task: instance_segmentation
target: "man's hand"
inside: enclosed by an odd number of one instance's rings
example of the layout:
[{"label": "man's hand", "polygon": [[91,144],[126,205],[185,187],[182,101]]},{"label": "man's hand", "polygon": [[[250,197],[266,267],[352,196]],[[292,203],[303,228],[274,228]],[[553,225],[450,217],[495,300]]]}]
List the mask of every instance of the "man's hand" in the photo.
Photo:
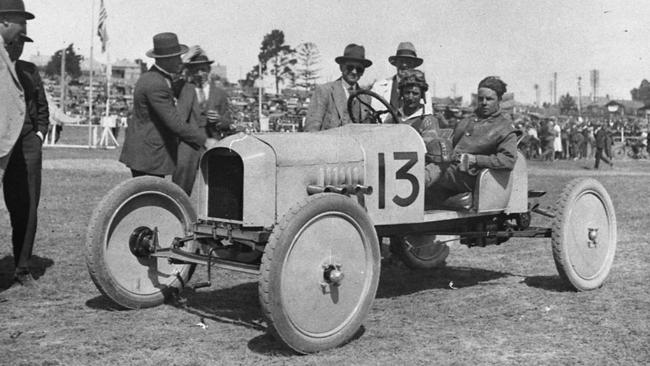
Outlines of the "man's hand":
[{"label": "man's hand", "polygon": [[474,168],[477,162],[477,160],[475,155],[464,153],[460,155],[460,159],[459,170],[470,174],[476,174],[476,169]]},{"label": "man's hand", "polygon": [[208,110],[206,113],[206,115],[208,123],[213,124],[215,124],[219,122],[221,118],[220,114],[215,110]]},{"label": "man's hand", "polygon": [[182,58],[183,63],[187,63],[188,62],[194,57],[198,55],[204,54],[204,52],[199,45],[194,45],[190,47],[189,48],[188,52],[183,55]]},{"label": "man's hand", "polygon": [[38,136],[41,142],[41,145],[44,141],[44,137],[43,134],[39,131],[37,131],[36,134],[36,136]]},{"label": "man's hand", "polygon": [[216,147],[219,141],[219,140],[212,138],[207,138],[204,144],[205,149],[208,150],[214,147]]}]

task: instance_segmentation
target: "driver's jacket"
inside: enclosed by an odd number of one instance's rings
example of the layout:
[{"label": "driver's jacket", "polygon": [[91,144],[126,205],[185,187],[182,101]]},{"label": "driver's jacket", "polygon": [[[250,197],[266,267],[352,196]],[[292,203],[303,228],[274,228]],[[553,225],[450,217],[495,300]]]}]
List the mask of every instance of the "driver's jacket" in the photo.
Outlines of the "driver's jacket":
[{"label": "driver's jacket", "polygon": [[517,153],[517,143],[518,135],[522,133],[515,128],[511,121],[506,118],[499,112],[486,118],[481,119],[476,116],[464,119],[459,123],[454,131],[453,139],[454,150],[456,154],[468,153],[476,156],[477,162],[475,167],[479,169],[487,168],[492,169],[501,169],[512,170],[516,161]]}]

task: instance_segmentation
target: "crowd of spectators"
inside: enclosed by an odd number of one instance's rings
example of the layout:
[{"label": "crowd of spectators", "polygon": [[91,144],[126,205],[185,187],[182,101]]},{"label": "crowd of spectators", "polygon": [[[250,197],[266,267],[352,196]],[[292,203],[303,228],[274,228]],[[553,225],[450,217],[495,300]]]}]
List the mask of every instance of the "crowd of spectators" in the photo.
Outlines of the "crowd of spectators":
[{"label": "crowd of spectators", "polygon": [[[519,146],[528,159],[534,159],[552,161],[558,159],[570,160],[589,159],[594,159],[596,141],[595,132],[600,126],[607,132],[607,138],[605,151],[608,156],[619,156],[621,153],[635,158],[648,158],[648,123],[643,119],[633,117],[613,119],[598,118],[552,117],[546,118],[531,114],[513,117],[514,124],[524,133]],[[617,148],[618,152],[613,150]]]}]

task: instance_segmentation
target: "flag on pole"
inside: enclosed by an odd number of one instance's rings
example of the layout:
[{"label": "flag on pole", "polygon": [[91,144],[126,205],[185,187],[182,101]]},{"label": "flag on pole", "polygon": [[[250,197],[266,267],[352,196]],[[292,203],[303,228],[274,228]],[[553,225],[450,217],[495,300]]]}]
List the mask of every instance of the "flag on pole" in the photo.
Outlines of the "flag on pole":
[{"label": "flag on pole", "polygon": [[104,0],[100,0],[100,6],[98,22],[98,26],[97,33],[101,41],[102,45],[102,53],[106,51],[106,44],[108,40],[108,37],[106,25],[107,13],[106,9],[104,5]]}]

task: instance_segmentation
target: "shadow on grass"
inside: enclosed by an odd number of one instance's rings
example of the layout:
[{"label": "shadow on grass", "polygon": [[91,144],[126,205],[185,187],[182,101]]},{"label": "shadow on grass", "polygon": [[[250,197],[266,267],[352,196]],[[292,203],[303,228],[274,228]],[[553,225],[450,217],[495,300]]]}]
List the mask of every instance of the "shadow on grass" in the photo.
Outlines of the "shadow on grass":
[{"label": "shadow on grass", "polygon": [[377,298],[388,298],[398,296],[406,295],[425,290],[434,289],[450,289],[450,281],[458,288],[474,286],[482,282],[485,282],[509,276],[514,276],[510,273],[493,271],[478,268],[456,267],[445,267],[427,270],[414,270],[401,266],[386,266],[381,268],[381,276],[377,294]]},{"label": "shadow on grass", "polygon": [[170,301],[169,304],[197,316],[217,322],[228,324],[233,324],[260,331],[266,331],[265,321],[259,305],[257,289],[257,282],[250,282],[227,288],[210,290],[193,290],[187,287],[181,294],[178,301]]},{"label": "shadow on grass", "polygon": [[[0,261],[0,292],[5,290],[11,287],[14,281],[14,276],[15,268],[13,256],[4,256]],[[29,268],[32,275],[35,279],[37,279],[43,276],[48,268],[54,265],[54,261],[52,259],[38,256],[32,256]]]},{"label": "shadow on grass", "polygon": [[[292,350],[276,339],[274,335],[269,332],[251,339],[248,343],[248,348],[252,351],[259,354],[270,356],[282,356],[286,357],[295,356],[300,356],[301,354]],[[362,337],[366,330],[363,324],[348,341],[338,346],[337,348],[344,347],[349,344]]]},{"label": "shadow on grass", "polygon": [[573,288],[558,276],[531,276],[533,277],[528,277],[523,281],[527,286],[555,292],[574,292]]}]

